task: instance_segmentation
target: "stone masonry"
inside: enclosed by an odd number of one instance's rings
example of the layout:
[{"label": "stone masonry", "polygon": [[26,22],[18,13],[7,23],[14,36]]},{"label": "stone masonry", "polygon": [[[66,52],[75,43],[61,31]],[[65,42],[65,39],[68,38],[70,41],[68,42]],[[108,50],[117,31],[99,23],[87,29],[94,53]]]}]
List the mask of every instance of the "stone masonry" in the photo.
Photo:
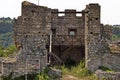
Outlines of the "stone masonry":
[{"label": "stone masonry", "polygon": [[[86,66],[90,71],[94,71],[98,69],[101,66],[105,66],[110,68],[116,70],[120,71],[120,67],[116,67],[119,66],[120,66],[120,64],[119,64],[112,62],[109,65],[109,61],[114,60],[116,57],[120,62],[120,58],[118,58],[118,56],[112,54],[108,46],[109,42],[111,42],[111,39],[112,31],[110,26],[101,24],[100,19],[100,5],[98,4],[91,4],[87,5],[85,9],[81,11],[77,11],[72,9],[67,9],[64,11],[59,11],[58,9],[54,9],[48,8],[44,6],[39,6],[29,2],[25,1],[22,4],[22,13],[15,22],[14,25],[14,34],[13,34],[15,42],[16,45],[19,50],[19,54],[14,58],[16,59],[12,61],[8,61],[4,59],[1,60],[1,71],[2,75],[7,75],[13,72],[15,76],[31,73],[38,73],[43,70],[47,66],[48,62],[52,62],[49,64],[57,64],[57,60],[54,60],[53,56],[62,61],[62,63],[66,63],[68,59],[72,60],[73,61],[77,64],[83,59],[85,60]],[[64,14],[63,16],[59,16],[59,14]],[[81,16],[77,16],[77,14],[81,14]],[[48,53],[52,53],[52,56],[49,54]],[[115,66],[112,65],[117,65],[115,68]],[[110,57],[113,56],[114,58]],[[49,36],[52,35],[51,37]]]}]

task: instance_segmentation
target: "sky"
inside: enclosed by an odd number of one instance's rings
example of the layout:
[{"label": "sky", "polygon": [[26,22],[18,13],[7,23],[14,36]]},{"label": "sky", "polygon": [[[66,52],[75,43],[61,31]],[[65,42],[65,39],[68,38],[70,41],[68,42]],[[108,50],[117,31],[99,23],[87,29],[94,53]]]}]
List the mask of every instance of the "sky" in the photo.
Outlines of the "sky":
[{"label": "sky", "polygon": [[[110,25],[120,24],[120,0],[39,0],[39,5],[42,6],[46,6],[50,8],[57,8],[61,11],[64,11],[64,9],[77,9],[75,10],[80,11],[84,9],[85,9],[86,5],[88,5],[90,3],[99,3],[100,6],[101,4],[101,23],[106,24],[112,24]],[[21,2],[24,1],[26,0],[24,0],[0,0],[0,17],[12,17],[10,18],[16,17],[16,18],[21,15]],[[34,3],[38,5],[38,0],[27,0],[25,1],[28,1]]]}]

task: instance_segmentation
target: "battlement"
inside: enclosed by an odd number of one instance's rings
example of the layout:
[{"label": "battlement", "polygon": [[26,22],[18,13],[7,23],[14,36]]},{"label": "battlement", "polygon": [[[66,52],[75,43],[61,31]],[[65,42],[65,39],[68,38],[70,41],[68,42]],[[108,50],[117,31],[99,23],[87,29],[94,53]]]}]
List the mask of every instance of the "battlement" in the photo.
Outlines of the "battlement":
[{"label": "battlement", "polygon": [[[77,15],[77,14],[81,14],[81,15],[81,16],[78,16],[81,17],[82,16],[82,13],[86,13],[82,11],[77,11],[74,9],[65,9],[65,11],[60,11],[57,9],[52,9],[51,12],[54,17],[57,16],[55,17],[78,17]],[[61,15],[62,13],[62,16]]]}]

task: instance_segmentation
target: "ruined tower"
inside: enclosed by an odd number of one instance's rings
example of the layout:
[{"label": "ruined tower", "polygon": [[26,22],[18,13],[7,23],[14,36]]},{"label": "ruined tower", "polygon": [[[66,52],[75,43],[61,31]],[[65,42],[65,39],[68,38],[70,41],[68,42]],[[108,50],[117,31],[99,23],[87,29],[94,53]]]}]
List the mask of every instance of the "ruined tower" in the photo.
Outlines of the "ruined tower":
[{"label": "ruined tower", "polygon": [[102,61],[98,59],[102,58],[100,56],[101,53],[100,52],[101,47],[100,49],[101,42],[101,38],[100,25],[101,27],[100,20],[100,6],[97,4],[91,4],[87,5],[85,10],[88,11],[88,14],[85,14],[86,25],[85,28],[85,46],[86,60],[86,65],[89,69],[93,70],[92,69],[98,68],[98,66],[101,66],[101,62],[99,61]]},{"label": "ruined tower", "polygon": [[[15,43],[18,49],[19,49],[19,53],[16,58],[14,62],[8,62],[4,60],[3,64],[4,68],[2,69],[4,73],[3,75],[7,73],[9,75],[12,71],[15,75],[20,75],[30,73],[34,73],[32,72],[38,73],[43,70],[47,65],[49,61],[49,64],[56,64],[59,62],[65,63],[69,61],[70,62],[71,61],[76,64],[78,64],[81,60],[85,59],[86,66],[89,70],[93,71],[97,69],[99,68],[97,67],[104,65],[103,57],[103,53],[107,54],[111,52],[107,49],[106,51],[107,41],[106,37],[104,37],[105,31],[107,35],[108,33],[112,31],[109,29],[107,30],[104,25],[101,24],[100,19],[100,5],[98,4],[91,4],[87,5],[85,9],[81,11],[77,11],[73,9],[67,9],[64,11],[59,11],[58,9],[54,9],[48,8],[44,6],[39,6],[29,2],[25,1],[22,4],[22,15],[18,17],[14,24],[14,37]],[[111,39],[111,35],[109,35],[109,42]],[[81,16],[77,16],[77,14],[82,14]],[[62,12],[63,16],[59,16]]]}]

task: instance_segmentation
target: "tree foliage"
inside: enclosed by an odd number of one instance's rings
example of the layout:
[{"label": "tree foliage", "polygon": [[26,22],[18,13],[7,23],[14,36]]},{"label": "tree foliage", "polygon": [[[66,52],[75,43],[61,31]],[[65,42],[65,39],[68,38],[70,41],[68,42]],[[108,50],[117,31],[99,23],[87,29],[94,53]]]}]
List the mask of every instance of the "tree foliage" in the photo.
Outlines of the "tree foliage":
[{"label": "tree foliage", "polygon": [[0,34],[7,33],[8,32],[12,32],[13,30],[12,31],[13,27],[13,24],[14,20],[8,17],[9,18],[5,18],[4,17],[0,18]]},{"label": "tree foliage", "polygon": [[112,37],[113,41],[120,40],[120,25],[118,26],[119,25],[115,26],[115,24],[112,28],[112,33],[113,33]]},{"label": "tree foliage", "polygon": [[5,48],[1,46],[0,49],[0,57],[8,57],[9,55],[14,53],[18,51],[15,45],[11,45],[9,46],[6,48]]},{"label": "tree foliage", "polygon": [[6,32],[8,33],[0,34],[0,46],[7,47],[10,45],[11,45],[15,44],[13,42],[12,32]]}]

